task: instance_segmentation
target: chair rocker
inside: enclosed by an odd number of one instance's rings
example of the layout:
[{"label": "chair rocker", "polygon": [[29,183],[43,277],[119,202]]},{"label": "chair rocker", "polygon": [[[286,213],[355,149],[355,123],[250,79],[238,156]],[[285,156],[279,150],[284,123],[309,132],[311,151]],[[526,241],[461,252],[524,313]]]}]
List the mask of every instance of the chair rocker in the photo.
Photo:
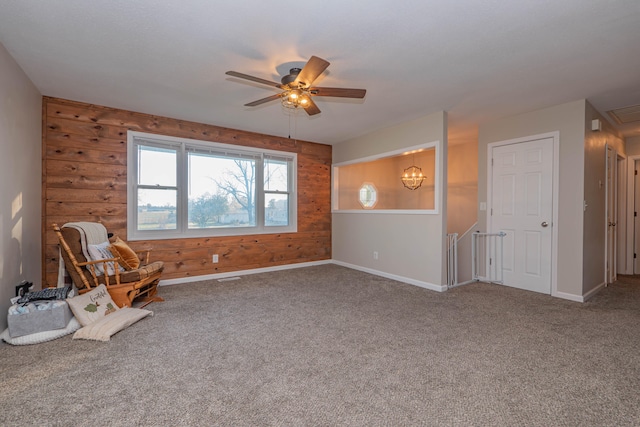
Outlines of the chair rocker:
[{"label": "chair rocker", "polygon": [[[95,287],[104,284],[115,303],[121,308],[126,306],[131,307],[135,299],[137,307],[143,307],[154,301],[165,301],[157,295],[157,287],[164,265],[162,261],[149,262],[149,251],[142,257],[138,254],[131,251],[133,255],[139,259],[140,265],[134,269],[120,268],[129,264],[122,257],[114,254],[114,258],[98,259],[91,259],[86,249],[88,247],[87,236],[91,236],[91,232],[85,233],[82,229],[82,224],[94,227],[99,230],[104,229],[105,242],[107,237],[106,230],[100,223],[68,223],[60,227],[53,223],[53,228],[59,240],[61,250],[60,254],[67,272],[81,295]],[[113,270],[113,274],[108,275],[109,269]],[[112,237],[109,241],[113,241],[116,237]]]}]

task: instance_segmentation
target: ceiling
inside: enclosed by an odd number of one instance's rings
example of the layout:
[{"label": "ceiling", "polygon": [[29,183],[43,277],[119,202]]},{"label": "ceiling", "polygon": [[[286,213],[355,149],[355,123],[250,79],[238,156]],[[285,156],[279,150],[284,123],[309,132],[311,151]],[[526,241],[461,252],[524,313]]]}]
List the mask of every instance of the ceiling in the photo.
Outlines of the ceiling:
[{"label": "ceiling", "polygon": [[[448,111],[454,139],[472,138],[479,124],[505,117],[586,97],[600,112],[640,104],[640,0],[520,0],[516,1],[478,0],[369,0],[365,2],[326,0],[322,2],[244,0],[229,2],[202,0],[121,0],[99,1],[73,0],[0,0],[0,40],[44,96],[51,96],[255,132],[333,144],[440,110]],[[277,101],[257,107],[243,107],[245,103],[277,93],[277,89],[224,75],[228,69],[278,82],[294,66],[300,67],[314,54],[332,63],[316,82],[317,86],[367,88],[365,99],[314,98],[322,113],[309,118],[304,112],[291,117]],[[625,136],[640,135],[640,121],[617,127]]]}]

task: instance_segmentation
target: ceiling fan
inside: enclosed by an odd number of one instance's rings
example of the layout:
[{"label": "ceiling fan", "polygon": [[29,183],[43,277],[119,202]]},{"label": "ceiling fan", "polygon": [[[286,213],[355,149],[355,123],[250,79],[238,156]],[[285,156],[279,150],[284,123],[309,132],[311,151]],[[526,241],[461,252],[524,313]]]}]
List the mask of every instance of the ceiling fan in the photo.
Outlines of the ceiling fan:
[{"label": "ceiling fan", "polygon": [[264,98],[245,104],[245,106],[254,107],[275,100],[280,99],[284,107],[291,108],[302,108],[311,116],[320,113],[320,109],[311,98],[315,96],[323,96],[361,99],[365,97],[366,89],[339,88],[313,87],[312,84],[330,64],[329,62],[316,56],[312,56],[303,68],[291,68],[289,74],[281,78],[281,83],[274,82],[264,79],[233,71],[227,71],[226,74],[235,77],[244,79],[282,89],[281,93]]}]

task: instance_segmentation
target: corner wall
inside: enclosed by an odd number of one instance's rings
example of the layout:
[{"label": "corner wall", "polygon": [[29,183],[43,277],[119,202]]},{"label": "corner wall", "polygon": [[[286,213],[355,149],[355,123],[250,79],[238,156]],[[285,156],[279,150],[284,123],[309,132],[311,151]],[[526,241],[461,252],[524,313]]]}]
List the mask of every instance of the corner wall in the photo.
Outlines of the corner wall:
[{"label": "corner wall", "polygon": [[[446,283],[445,246],[447,207],[447,116],[445,112],[438,112],[431,115],[376,132],[338,144],[333,146],[333,162],[339,163],[377,155],[429,142],[440,141],[439,162],[439,177],[440,183],[439,202],[440,212],[432,215],[418,214],[341,213],[335,211],[332,216],[333,220],[332,236],[333,259],[338,262],[411,281],[416,284],[440,290]],[[379,253],[379,259],[373,260],[373,250]],[[401,170],[398,174],[398,182]]]},{"label": "corner wall", "polygon": [[0,44],[0,142],[2,149],[0,161],[0,250],[0,330],[6,329],[9,299],[15,295],[15,286],[23,279],[34,283],[34,290],[40,289],[41,283],[40,277],[42,269],[41,254],[41,160],[42,132],[41,128],[42,98],[40,93],[4,47]]},{"label": "corner wall", "polygon": [[[480,126],[479,131],[478,158],[478,203],[487,202],[487,151],[489,143],[559,131],[559,164],[558,226],[557,283],[557,293],[570,299],[581,298],[583,294],[583,208],[585,161],[585,100],[580,100],[523,114]],[[485,231],[487,226],[486,211],[478,211],[478,229]]]}]

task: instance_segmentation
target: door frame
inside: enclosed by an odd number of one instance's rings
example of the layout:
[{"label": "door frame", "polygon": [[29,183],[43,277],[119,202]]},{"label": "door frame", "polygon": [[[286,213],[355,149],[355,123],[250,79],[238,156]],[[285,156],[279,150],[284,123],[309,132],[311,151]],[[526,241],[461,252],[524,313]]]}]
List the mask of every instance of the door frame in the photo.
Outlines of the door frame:
[{"label": "door frame", "polygon": [[636,162],[640,161],[640,155],[631,155],[626,158],[627,162],[627,227],[626,234],[627,238],[626,245],[626,266],[627,266],[625,274],[634,274],[635,268],[635,264],[633,256],[635,251],[635,241],[637,230],[635,230],[635,218],[634,214],[635,210],[635,176]]},{"label": "door frame", "polygon": [[[493,198],[492,179],[493,181],[492,154],[492,150],[496,147],[513,144],[528,142],[535,140],[551,138],[553,142],[552,177],[552,229],[551,279],[551,296],[558,296],[557,283],[558,233],[558,214],[559,172],[559,131],[550,132],[488,143],[487,148],[487,208],[491,209]],[[490,233],[495,231],[490,229],[491,223],[491,213],[487,211],[485,229]]]},{"label": "door frame", "polygon": [[610,229],[616,227],[618,214],[617,210],[618,198],[618,152],[614,147],[607,143],[605,146],[605,222],[604,226],[605,234],[605,244],[604,271],[605,275],[604,279],[605,287],[612,283],[617,279],[617,228]]},{"label": "door frame", "polygon": [[[617,280],[617,274],[633,274],[633,266],[631,266],[631,273],[628,272],[628,236],[627,232],[629,213],[628,203],[635,199],[628,197],[629,192],[628,185],[634,185],[634,181],[628,182],[629,164],[626,154],[619,152],[613,145],[606,143],[605,148],[605,244],[605,286]],[[609,242],[608,218],[610,217],[609,193],[611,185],[613,186],[613,208],[615,212],[613,219],[615,226],[612,234],[615,241],[613,245],[613,260],[609,259],[611,242]],[[609,174],[609,151],[612,155],[613,173]],[[631,207],[631,215],[633,215],[633,206]],[[634,179],[633,173],[630,179]],[[632,165],[635,167],[635,160]],[[609,271],[606,270],[609,264]]]},{"label": "door frame", "polygon": [[628,236],[627,231],[629,226],[627,220],[628,205],[627,192],[627,173],[628,163],[626,154],[618,152],[617,163],[618,172],[617,181],[617,224],[616,228],[617,248],[617,264],[616,268],[618,274],[627,274],[627,242]]}]

